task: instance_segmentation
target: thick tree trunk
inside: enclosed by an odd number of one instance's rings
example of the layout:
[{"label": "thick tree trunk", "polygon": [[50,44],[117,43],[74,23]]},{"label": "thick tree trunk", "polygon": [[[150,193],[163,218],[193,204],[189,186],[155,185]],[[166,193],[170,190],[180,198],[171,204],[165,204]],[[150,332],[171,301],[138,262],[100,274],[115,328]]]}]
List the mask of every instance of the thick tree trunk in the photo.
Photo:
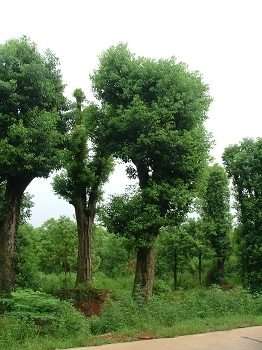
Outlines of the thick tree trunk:
[{"label": "thick tree trunk", "polygon": [[136,294],[141,293],[144,298],[149,300],[152,296],[153,292],[154,277],[155,271],[155,247],[140,247],[137,251],[137,255],[136,268],[134,284],[133,291],[133,296],[136,296]]},{"label": "thick tree trunk", "polygon": [[97,199],[97,190],[90,193],[88,205],[88,209],[86,209],[85,199],[79,199],[75,204],[75,209],[76,217],[78,232],[78,249],[77,270],[77,274],[76,283],[92,282],[93,279],[92,274],[92,234],[96,209]]},{"label": "thick tree trunk", "polygon": [[10,293],[15,284],[15,279],[16,273],[15,268],[16,262],[15,258],[16,252],[15,239],[16,241],[16,234],[19,221],[20,214],[21,200],[24,192],[27,186],[28,186],[32,179],[14,178],[9,178],[6,184],[4,206],[3,211],[0,218],[0,291]]},{"label": "thick tree trunk", "polygon": [[77,224],[78,234],[78,249],[77,268],[77,272],[76,283],[92,282],[92,257],[91,253],[92,249],[92,234],[90,234],[90,224],[87,216],[86,215],[86,211],[84,207],[81,202],[75,205],[75,211]]}]

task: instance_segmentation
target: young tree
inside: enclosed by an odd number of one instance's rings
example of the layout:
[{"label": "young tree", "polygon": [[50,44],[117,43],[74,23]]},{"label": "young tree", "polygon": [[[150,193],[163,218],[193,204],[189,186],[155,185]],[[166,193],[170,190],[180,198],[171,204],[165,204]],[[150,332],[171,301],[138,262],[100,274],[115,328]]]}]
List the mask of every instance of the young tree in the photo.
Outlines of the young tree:
[{"label": "young tree", "polygon": [[182,219],[187,212],[198,183],[202,170],[206,165],[210,144],[210,139],[204,127],[204,122],[207,118],[207,113],[211,100],[208,94],[208,86],[204,84],[198,72],[190,72],[185,64],[176,62],[174,58],[166,60],[162,59],[158,61],[142,57],[134,57],[123,43],[111,48],[101,54],[99,67],[91,77],[95,95],[107,110],[107,115],[103,122],[106,127],[107,148],[116,156],[126,163],[131,163],[127,168],[127,173],[130,178],[137,178],[139,182],[141,201],[148,215],[141,234],[145,238],[137,250],[137,264],[135,284],[144,290],[146,298],[151,297],[154,277],[154,243],[161,227],[169,224],[170,220],[176,224]]},{"label": "young tree", "polygon": [[202,201],[202,215],[206,237],[216,254],[217,266],[217,272],[213,277],[213,283],[223,284],[225,282],[224,265],[229,249],[229,234],[232,228],[232,216],[230,212],[230,197],[229,180],[223,167],[218,164],[215,164],[210,167],[208,176],[206,189]]},{"label": "young tree", "polygon": [[48,273],[64,272],[65,274],[76,270],[77,252],[77,230],[76,223],[66,216],[61,216],[56,220],[52,218],[44,222],[38,230],[39,248],[40,267],[43,272]]},{"label": "young tree", "polygon": [[[17,275],[16,278],[16,282],[20,287],[29,288],[35,288],[38,275],[40,268],[40,261],[39,257],[41,249],[39,242],[38,230],[26,222],[21,223],[23,224],[19,224],[16,240],[16,244],[17,248],[16,257],[17,261],[16,268]],[[50,251],[49,253],[48,253],[50,258]]]},{"label": "young tree", "polygon": [[36,44],[32,42],[25,36],[20,39],[13,39],[0,46],[0,184],[5,183],[4,201],[1,207],[0,220],[0,290],[10,292],[15,283],[15,235],[20,213],[21,199],[26,188],[35,177],[47,177],[50,172],[60,167],[64,145],[66,126],[66,117],[60,113],[67,109],[67,103],[63,93],[64,88],[60,71],[58,67],[59,63],[57,58],[48,50],[41,55],[37,50]]},{"label": "young tree", "polygon": [[262,267],[261,263],[262,259],[262,215],[261,217],[262,206],[262,139],[245,138],[238,144],[227,147],[224,152],[223,159],[228,174],[232,180],[235,199],[235,205],[239,226],[237,230],[237,235],[238,257],[240,265],[240,272],[244,285],[252,289],[261,291],[262,285]]},{"label": "young tree", "polygon": [[185,223],[184,228],[184,230],[190,235],[194,242],[194,249],[196,252],[198,260],[198,282],[200,286],[202,283],[202,273],[203,269],[202,264],[203,256],[206,252],[208,248],[207,247],[207,240],[205,236],[204,223],[202,222],[204,221],[199,218],[196,220],[192,218],[191,218]]},{"label": "young tree", "polygon": [[195,248],[195,243],[191,235],[187,231],[184,227],[184,225],[180,225],[182,226],[176,228],[172,227],[164,228],[161,232],[158,238],[157,243],[157,259],[160,263],[165,264],[168,270],[173,272],[174,290],[178,290],[178,272],[183,271],[184,267],[189,266],[190,261],[194,254]]},{"label": "young tree", "polygon": [[70,143],[68,152],[65,161],[65,168],[62,173],[54,177],[53,186],[55,193],[61,196],[74,206],[77,224],[78,234],[78,247],[77,274],[76,283],[83,283],[87,281],[92,282],[92,233],[97,204],[101,196],[101,190],[102,186],[108,179],[109,175],[113,168],[113,164],[112,159],[103,141],[103,132],[99,126],[100,114],[105,113],[96,106],[92,104],[87,107],[82,111],[82,104],[85,99],[85,95],[81,89],[76,89],[73,95],[76,99],[76,107],[72,112],[75,125],[70,135]]}]

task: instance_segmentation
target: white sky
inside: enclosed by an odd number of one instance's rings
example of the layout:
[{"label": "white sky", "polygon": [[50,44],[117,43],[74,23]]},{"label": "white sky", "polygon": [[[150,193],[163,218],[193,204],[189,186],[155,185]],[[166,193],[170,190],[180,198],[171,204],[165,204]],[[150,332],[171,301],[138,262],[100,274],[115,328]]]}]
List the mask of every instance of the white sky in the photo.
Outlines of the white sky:
[{"label": "white sky", "polygon": [[[0,44],[11,38],[16,38],[26,35],[37,43],[39,50],[50,48],[60,59],[64,81],[67,85],[66,94],[70,97],[76,87],[82,88],[89,100],[93,99],[88,75],[97,67],[99,54],[110,46],[122,41],[128,43],[130,50],[138,55],[142,55],[158,59],[174,56],[188,64],[191,70],[199,70],[210,87],[210,93],[214,100],[210,109],[207,129],[213,133],[216,145],[212,153],[220,163],[224,148],[233,143],[238,143],[244,137],[261,137],[262,115],[261,99],[262,69],[262,49],[261,45],[262,29],[262,0],[107,0],[9,0],[1,1]],[[73,207],[64,201],[53,195],[50,180],[35,179],[26,190],[33,194],[35,204],[31,221],[34,226],[38,226],[51,217],[57,218],[61,215],[73,216]],[[123,192],[128,181],[125,176],[124,168],[120,166],[110,178],[110,182],[106,187],[106,193]]]}]

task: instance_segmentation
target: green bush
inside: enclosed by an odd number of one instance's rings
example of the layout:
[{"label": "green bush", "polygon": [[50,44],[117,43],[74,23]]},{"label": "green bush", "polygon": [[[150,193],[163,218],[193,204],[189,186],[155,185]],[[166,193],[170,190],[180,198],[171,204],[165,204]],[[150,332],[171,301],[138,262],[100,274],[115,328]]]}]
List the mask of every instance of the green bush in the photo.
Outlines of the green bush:
[{"label": "green bush", "polygon": [[39,335],[39,327],[35,324],[33,320],[23,320],[23,322],[18,318],[14,316],[7,315],[0,319],[0,349],[9,349],[23,343],[28,339],[37,338]]},{"label": "green bush", "polygon": [[39,273],[38,277],[37,288],[38,289],[45,292],[45,293],[54,295],[58,296],[61,292],[62,291],[74,288],[75,284],[76,274],[66,274],[62,273],[58,274],[52,273],[54,274],[49,274]]},{"label": "green bush", "polygon": [[55,297],[39,291],[34,292],[30,290],[19,290],[15,292],[12,292],[11,297],[0,298],[0,311],[6,321],[6,317],[15,318],[23,323],[29,323],[37,327],[37,330],[40,335],[46,334],[60,336],[66,335],[71,332],[77,333],[78,332],[83,332],[88,333],[89,329],[89,325],[84,315],[79,312],[67,301],[61,301]]}]

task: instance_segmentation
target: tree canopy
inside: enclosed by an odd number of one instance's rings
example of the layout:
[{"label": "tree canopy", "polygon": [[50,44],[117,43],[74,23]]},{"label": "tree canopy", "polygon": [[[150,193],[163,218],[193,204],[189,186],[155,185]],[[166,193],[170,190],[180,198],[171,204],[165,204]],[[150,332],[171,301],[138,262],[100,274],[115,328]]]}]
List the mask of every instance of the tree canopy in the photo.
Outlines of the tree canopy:
[{"label": "tree canopy", "polygon": [[[167,225],[169,220],[176,224],[182,221],[189,209],[203,171],[207,164],[211,143],[210,136],[206,131],[204,125],[211,100],[208,91],[208,87],[203,81],[199,72],[190,72],[184,63],[177,63],[175,58],[155,60],[143,57],[137,57],[128,50],[127,45],[120,43],[115,47],[111,47],[100,56],[100,65],[91,77],[95,97],[99,100],[107,111],[106,117],[101,122],[105,127],[106,133],[107,147],[113,154],[127,164],[127,176],[139,179],[140,194],[142,202],[141,213],[151,209],[146,222],[147,228],[143,231],[147,241],[147,253],[151,254],[149,248],[158,234],[161,226]],[[140,251],[139,256],[144,256]]]},{"label": "tree canopy", "polygon": [[254,290],[261,290],[262,284],[262,272],[261,268],[262,254],[262,236],[261,229],[262,221],[261,217],[262,203],[261,197],[262,193],[262,139],[245,138],[238,144],[232,145],[226,148],[223,155],[223,160],[228,174],[232,180],[235,201],[235,205],[239,227],[237,231],[238,254],[241,276],[244,284]]},{"label": "tree canopy", "polygon": [[66,111],[68,107],[67,101],[63,94],[64,87],[57,57],[49,49],[42,54],[38,52],[36,44],[25,36],[19,39],[11,39],[0,46],[0,184],[4,186],[4,201],[1,205],[0,232],[0,249],[2,253],[0,259],[0,289],[9,293],[15,282],[14,258],[15,254],[15,235],[20,213],[21,199],[26,188],[35,177],[47,177],[51,171],[61,168],[62,162],[62,154],[65,148],[66,133],[68,125]]},{"label": "tree canopy", "polygon": [[83,283],[87,281],[92,282],[92,232],[96,210],[97,203],[101,198],[103,185],[108,179],[110,173],[113,169],[113,161],[111,155],[103,141],[103,132],[99,124],[99,116],[105,114],[103,110],[94,104],[90,104],[82,109],[85,98],[84,92],[80,89],[75,89],[73,95],[76,99],[76,103],[73,107],[71,111],[73,126],[69,136],[68,148],[64,160],[64,168],[62,172],[54,177],[53,186],[55,193],[62,197],[74,206],[75,210],[78,232],[78,246],[77,283]]},{"label": "tree canopy", "polygon": [[213,272],[213,283],[217,283],[221,284],[225,282],[224,265],[229,252],[229,233],[232,228],[232,216],[230,212],[230,194],[229,181],[225,169],[217,163],[209,167],[206,188],[202,200],[202,210],[201,215],[203,219],[204,227],[207,241],[209,241],[210,245],[216,254],[217,262],[216,272]]}]

